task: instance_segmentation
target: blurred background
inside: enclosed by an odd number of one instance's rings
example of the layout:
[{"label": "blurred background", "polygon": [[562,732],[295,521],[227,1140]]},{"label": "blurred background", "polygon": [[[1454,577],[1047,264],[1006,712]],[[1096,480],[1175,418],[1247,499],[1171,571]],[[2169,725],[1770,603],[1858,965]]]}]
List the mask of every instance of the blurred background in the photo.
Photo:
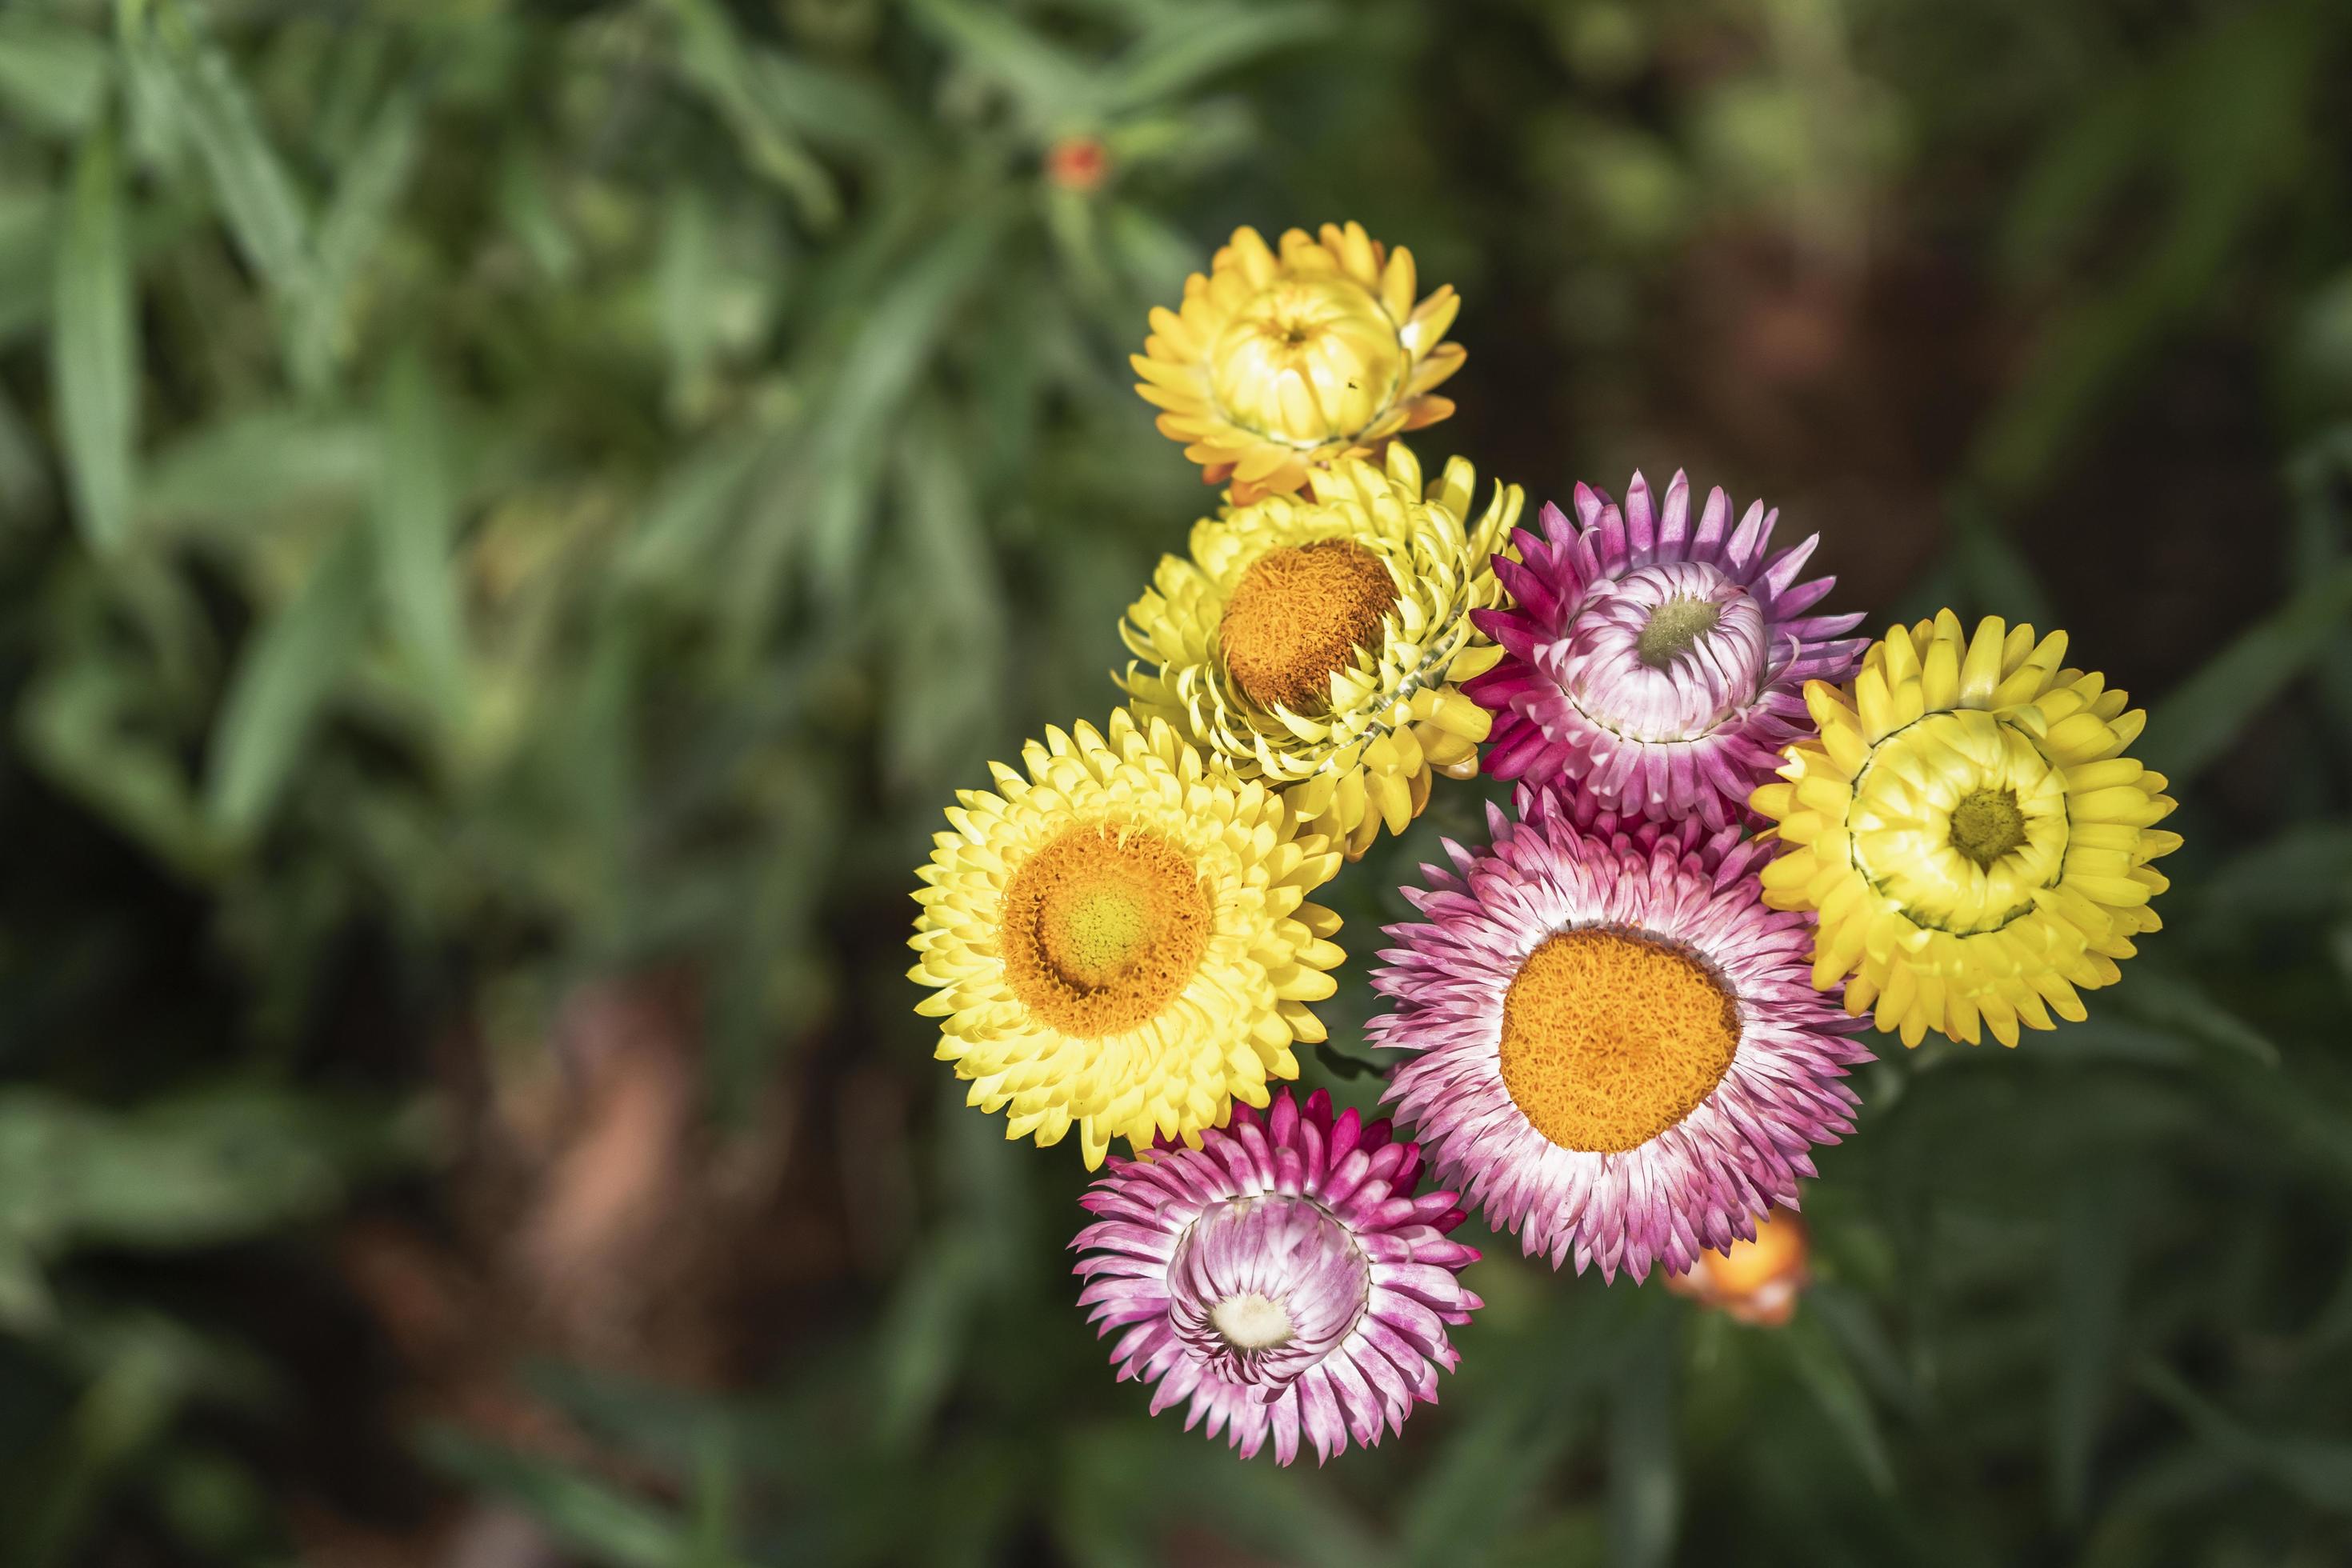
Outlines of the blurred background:
[{"label": "blurred background", "polygon": [[[2352,10],[2265,0],[12,0],[0,22],[0,1563],[54,1564],[1598,1563],[2344,1563],[2352,1555]],[[1861,1127],[1807,1189],[1811,1285],[1785,1326],[1754,1326],[1660,1289],[1556,1275],[1487,1237],[1462,1369],[1398,1439],[1320,1469],[1241,1463],[1113,1381],[1066,1274],[1081,1163],[966,1110],[904,977],[913,874],[945,801],[1045,724],[1108,714],[1118,615],[1212,498],[1128,387],[1145,319],[1230,231],[1351,217],[1462,290],[1460,415],[1416,441],[1549,496],[1675,469],[1776,504],[1875,627],[1945,605],[2053,626],[2153,711],[2141,752],[2181,799],[2167,923],[2084,1023],[2003,1050],[1895,1047],[1861,1074]],[[1440,835],[1476,831],[1483,787],[1457,784],[1335,887],[1352,966],[1326,1019],[1357,1050],[1374,932]],[[1306,1079],[1368,1105],[1379,1084],[1327,1056]]]}]

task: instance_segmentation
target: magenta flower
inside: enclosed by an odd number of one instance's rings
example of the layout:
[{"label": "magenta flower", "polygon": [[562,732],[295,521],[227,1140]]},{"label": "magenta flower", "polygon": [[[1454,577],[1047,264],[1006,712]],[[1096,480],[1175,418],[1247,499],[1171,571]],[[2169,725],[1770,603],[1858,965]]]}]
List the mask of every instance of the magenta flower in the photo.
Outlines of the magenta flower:
[{"label": "magenta flower", "polygon": [[1436,1369],[1458,1363],[1446,1332],[1482,1304],[1457,1278],[1480,1254],[1444,1237],[1464,1217],[1450,1192],[1413,1194],[1423,1163],[1416,1144],[1393,1142],[1386,1119],[1364,1125],[1353,1109],[1334,1119],[1328,1095],[1318,1089],[1300,1107],[1285,1088],[1264,1113],[1236,1104],[1229,1128],[1206,1131],[1201,1150],[1157,1149],[1141,1160],[1114,1160],[1080,1201],[1097,1218],[1076,1237],[1082,1303],[1103,1332],[1123,1329],[1111,1352],[1119,1376],[1154,1384],[1152,1414],[1189,1398],[1186,1429],[1202,1422],[1249,1458],[1272,1436],[1278,1463],[1292,1463],[1304,1433],[1319,1459],[1399,1430],[1416,1402],[1436,1401]]},{"label": "magenta flower", "polygon": [[1799,579],[1819,536],[1768,556],[1777,512],[1754,502],[1727,538],[1731,505],[1722,489],[1711,490],[1696,531],[1691,531],[1686,477],[1677,471],[1657,515],[1643,476],[1633,476],[1624,509],[1582,483],[1574,491],[1575,526],[1552,504],[1542,509],[1543,533],[1515,531],[1517,561],[1498,556],[1496,568],[1517,607],[1474,612],[1474,622],[1506,650],[1500,664],[1463,689],[1496,716],[1485,765],[1495,777],[1574,781],[1610,811],[1662,821],[1696,815],[1711,829],[1747,820],[1749,793],[1778,766],[1781,747],[1811,731],[1801,694],[1806,679],[1843,680],[1865,644],[1844,637],[1864,616],[1804,615],[1833,587],[1834,578]]},{"label": "magenta flower", "polygon": [[1815,1173],[1807,1150],[1851,1131],[1847,1068],[1870,1054],[1848,1037],[1863,1026],[1811,984],[1811,920],[1765,907],[1757,871],[1772,848],[1727,827],[1708,837],[1696,822],[1625,824],[1589,800],[1520,787],[1517,821],[1490,807],[1492,846],[1475,851],[1447,842],[1453,870],[1424,867],[1429,889],[1406,891],[1423,920],[1386,928],[1393,942],[1371,984],[1396,1005],[1367,1028],[1373,1043],[1412,1054],[1390,1082],[1400,1121],[1419,1131],[1440,1174],[1532,1254],[1643,1278],[1654,1264],[1685,1273],[1702,1250],[1753,1238],[1756,1219],[1775,1205],[1797,1207],[1797,1180]]}]

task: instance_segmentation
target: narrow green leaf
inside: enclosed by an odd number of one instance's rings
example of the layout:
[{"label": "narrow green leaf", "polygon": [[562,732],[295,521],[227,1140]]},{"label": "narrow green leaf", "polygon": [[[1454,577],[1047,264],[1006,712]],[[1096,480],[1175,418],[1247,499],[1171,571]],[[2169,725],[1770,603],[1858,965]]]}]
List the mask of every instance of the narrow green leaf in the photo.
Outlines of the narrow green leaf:
[{"label": "narrow green leaf", "polygon": [[0,16],[0,101],[26,123],[73,138],[85,134],[103,107],[110,73],[110,53],[98,39],[79,30],[26,16]]},{"label": "narrow green leaf", "polygon": [[460,717],[467,699],[467,652],[450,553],[457,509],[442,404],[421,354],[412,351],[396,356],[385,380],[381,416],[385,449],[373,510],[378,567],[394,642],[411,662],[429,701],[452,722]]},{"label": "narrow green leaf", "polygon": [[992,209],[965,218],[904,270],[877,300],[849,351],[817,437],[817,505],[809,521],[811,547],[820,580],[830,591],[845,587],[878,480],[884,448],[882,438],[929,362],[954,307],[984,272],[1003,232],[1004,213]]},{"label": "narrow green leaf", "polygon": [[760,63],[772,52],[752,47],[741,38],[725,10],[709,0],[669,0],[669,7],[682,24],[678,59],[684,75],[703,92],[741,143],[754,170],[787,191],[814,226],[829,227],[840,217],[841,201],[830,174],[802,141],[794,128],[759,89]]},{"label": "narrow green leaf", "polygon": [[1974,608],[1980,614],[1998,614],[2012,624],[2028,623],[2047,632],[2061,623],[2043,586],[2005,528],[1974,498],[1956,498],[1950,505],[1952,558]]},{"label": "narrow green leaf", "polygon": [[497,206],[503,223],[545,277],[551,282],[567,283],[576,273],[581,263],[581,250],[560,212],[536,153],[520,138],[509,144],[502,160],[497,187]]},{"label": "narrow green leaf", "polygon": [[1570,1445],[1591,1422],[1592,1401],[1579,1390],[1561,1388],[1556,1380],[1528,1376],[1509,1388],[1492,1390],[1496,1396],[1451,1434],[1404,1500],[1399,1518],[1402,1563],[1431,1567],[1480,1559],[1544,1489],[1544,1483]]},{"label": "narrow green leaf", "polygon": [[2118,1369],[2130,1255],[2129,1186],[2112,1171],[2100,1166],[2077,1173],[2062,1199],[2054,1255],[2056,1321],[2052,1349],[2050,1428],[2053,1489],[2059,1517],[2071,1523],[2084,1518],[2100,1419],[2109,1399]]},{"label": "narrow green leaf", "polygon": [[674,389],[673,400],[701,375],[716,341],[719,279],[711,216],[702,193],[691,184],[681,184],[671,198],[663,227],[656,274],[661,321]]},{"label": "narrow green leaf", "polygon": [[2309,1505],[2340,1513],[2352,1513],[2352,1444],[2335,1438],[2255,1431],[2213,1405],[2168,1367],[2152,1363],[2141,1368],[2140,1384],[2179,1414],[2206,1446],[2238,1468],[2269,1476]]},{"label": "narrow green leaf", "polygon": [[176,127],[196,147],[232,235],[249,263],[281,298],[297,299],[305,291],[310,267],[310,221],[302,197],[263,129],[257,108],[225,52],[192,26],[186,8],[173,6],[152,27],[134,29],[127,47],[157,66],[157,84],[166,89]]},{"label": "narrow green leaf", "polygon": [[193,801],[180,761],[136,722],[149,691],[145,671],[127,668],[110,658],[85,657],[55,660],[26,691],[17,715],[25,749],[51,777],[171,865],[194,876],[213,870],[219,858],[217,839]]},{"label": "narrow green leaf", "polygon": [[2256,624],[2153,709],[2137,752],[2148,765],[2166,773],[2176,788],[2223,755],[2245,726],[2332,643],[2352,611],[2352,563],[2304,586],[2284,606]]},{"label": "narrow green leaf", "polygon": [[1609,1531],[1612,1561],[1619,1568],[1653,1568],[1672,1559],[1680,1510],[1680,1486],[1676,1452],[1675,1372],[1677,1351],[1675,1314],[1653,1312],[1649,1321],[1625,1337],[1611,1392],[1607,1432]]},{"label": "narrow green leaf", "polygon": [[51,364],[77,517],[88,543],[103,553],[121,549],[131,532],[137,422],[139,341],[131,272],[125,247],[116,139],[111,125],[102,127],[83,144],[74,170],[71,201],[57,258]]},{"label": "narrow green leaf", "polygon": [[2152,965],[2137,970],[2131,992],[2118,994],[2119,1007],[2143,1023],[2189,1038],[2200,1040],[2248,1058],[2266,1068],[2278,1068],[2282,1059],[2279,1047],[2262,1031],[2220,1005],[2194,983],[2178,973]]},{"label": "narrow green leaf", "polygon": [[247,837],[267,820],[306,744],[316,719],[359,646],[370,584],[366,533],[348,528],[324,551],[302,588],[268,620],[250,640],[233,679],[212,742],[205,803],[210,821],[234,837]]},{"label": "narrow green leaf", "polygon": [[1895,1479],[1885,1439],[1867,1394],[1838,1347],[1811,1312],[1802,1310],[1778,1336],[1801,1382],[1840,1437],[1843,1439],[1873,1487],[1884,1496],[1894,1495]]},{"label": "narrow green leaf", "polygon": [[46,189],[0,189],[0,344],[47,319],[53,310],[56,281],[56,231],[60,200]]},{"label": "narrow green leaf", "polygon": [[1024,25],[1006,10],[965,0],[916,0],[916,14],[971,65],[995,79],[1017,96],[1033,131],[1041,134],[1097,119],[1100,113],[1100,93],[1090,69],[1077,58]]},{"label": "narrow green leaf", "polygon": [[1101,88],[1102,111],[1114,115],[1136,112],[1181,94],[1211,77],[1286,47],[1328,35],[1338,25],[1338,14],[1322,4],[1281,5],[1253,4],[1214,8],[1204,15],[1191,11],[1171,16],[1118,61]]},{"label": "narrow green leaf", "polygon": [[587,1555],[592,1561],[625,1568],[677,1568],[691,1560],[692,1537],[675,1514],[623,1494],[599,1481],[555,1464],[489,1444],[452,1428],[429,1429],[422,1442],[426,1456],[436,1466],[490,1496],[502,1499],[533,1516],[563,1543]]},{"label": "narrow green leaf", "polygon": [[774,433],[753,423],[719,431],[690,454],[662,481],[646,505],[640,521],[619,554],[621,579],[633,585],[688,584],[736,514],[752,475],[773,445]]},{"label": "narrow green leaf", "polygon": [[881,1319],[878,1344],[886,1348],[877,1380],[876,1431],[881,1442],[896,1450],[911,1447],[951,1385],[961,1348],[987,1277],[978,1238],[948,1230],[933,1237],[900,1281]]},{"label": "narrow green leaf", "polygon": [[284,510],[362,501],[371,492],[380,468],[381,434],[374,422],[347,414],[323,415],[287,405],[264,405],[197,427],[163,445],[142,468],[139,512],[149,527],[250,537],[258,521]]},{"label": "narrow green leaf", "polygon": [[423,122],[422,108],[414,94],[395,92],[373,121],[340,179],[318,227],[315,266],[298,308],[293,353],[296,377],[308,388],[322,388],[331,378],[335,365],[350,356],[349,319],[352,299],[365,269],[382,247],[415,163]]}]

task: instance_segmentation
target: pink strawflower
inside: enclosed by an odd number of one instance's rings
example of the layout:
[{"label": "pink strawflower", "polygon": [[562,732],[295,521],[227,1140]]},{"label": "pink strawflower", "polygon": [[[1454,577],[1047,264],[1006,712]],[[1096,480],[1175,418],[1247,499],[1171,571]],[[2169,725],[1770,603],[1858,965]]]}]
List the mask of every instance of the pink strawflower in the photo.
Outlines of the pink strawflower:
[{"label": "pink strawflower", "polygon": [[1475,851],[1447,841],[1454,869],[1424,867],[1429,889],[1405,892],[1423,919],[1393,926],[1371,984],[1395,1005],[1367,1028],[1371,1042],[1412,1054],[1393,1073],[1388,1097],[1424,1142],[1442,1179],[1459,1187],[1493,1226],[1519,1234],[1525,1252],[1643,1279],[1654,1264],[1681,1274],[1701,1252],[1754,1237],[1756,1219],[1775,1205],[1797,1207],[1797,1180],[1815,1173],[1807,1150],[1852,1130],[1846,1069],[1870,1054],[1848,1037],[1862,1026],[1811,984],[1811,920],[1765,907],[1757,873],[1772,848],[1728,828],[1706,836],[1697,822],[1627,824],[1589,800],[1521,786],[1515,820],[1490,807],[1491,847]]},{"label": "pink strawflower", "polygon": [[1804,615],[1832,588],[1834,578],[1799,579],[1819,536],[1768,555],[1777,513],[1755,502],[1727,536],[1732,508],[1723,489],[1713,489],[1692,532],[1686,477],[1677,471],[1657,514],[1642,475],[1633,476],[1624,508],[1582,483],[1574,489],[1575,525],[1554,505],[1542,509],[1543,534],[1522,529],[1512,535],[1518,560],[1497,557],[1496,571],[1517,607],[1474,612],[1474,622],[1506,650],[1501,663],[1464,689],[1496,715],[1485,765],[1495,777],[1577,782],[1606,809],[1660,821],[1696,815],[1711,829],[1748,820],[1748,796],[1779,764],[1781,747],[1811,731],[1801,694],[1806,679],[1843,680],[1865,645],[1844,637],[1864,616]]},{"label": "pink strawflower", "polygon": [[1152,1414],[1189,1398],[1186,1429],[1201,1422],[1249,1458],[1271,1437],[1279,1464],[1293,1462],[1303,1431],[1320,1462],[1355,1442],[1371,1446],[1401,1427],[1416,1402],[1436,1402],[1436,1369],[1458,1363],[1446,1332],[1482,1304],[1456,1278],[1479,1253],[1444,1236],[1465,1217],[1450,1192],[1413,1193],[1423,1165],[1416,1144],[1392,1142],[1388,1120],[1364,1125],[1353,1109],[1334,1119],[1329,1095],[1318,1089],[1300,1106],[1285,1088],[1263,1113],[1236,1104],[1229,1128],[1206,1131],[1200,1150],[1159,1148],[1139,1161],[1115,1159],[1080,1201],[1097,1219],[1076,1237],[1076,1273],[1088,1281],[1078,1299],[1103,1332],[1123,1328],[1111,1353],[1120,1377],[1153,1383]]}]

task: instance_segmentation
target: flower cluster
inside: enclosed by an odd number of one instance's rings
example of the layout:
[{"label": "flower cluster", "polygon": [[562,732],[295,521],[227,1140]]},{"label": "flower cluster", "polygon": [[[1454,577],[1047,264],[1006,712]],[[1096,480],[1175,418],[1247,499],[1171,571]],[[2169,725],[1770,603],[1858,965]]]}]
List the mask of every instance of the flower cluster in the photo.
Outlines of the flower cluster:
[{"label": "flower cluster", "polygon": [[[1970,633],[1950,611],[1868,642],[1858,613],[1819,613],[1834,580],[1805,574],[1819,538],[1776,545],[1777,510],[1633,476],[1622,504],[1586,484],[1523,529],[1523,493],[1453,459],[1433,479],[1399,437],[1453,412],[1433,389],[1461,366],[1450,287],[1420,297],[1412,257],[1347,224],[1266,241],[1244,227],[1151,323],[1137,388],[1223,496],[1130,606],[1118,630],[1132,656],[1107,723],[1049,730],[986,790],[963,791],[920,874],[913,976],[971,1103],[1044,1146],[1075,1131],[1093,1182],[1075,1271],[1118,1371],[1245,1456],[1331,1455],[1396,1432],[1460,1358],[1451,1337],[1481,1304],[1460,1278],[1478,1252],[1447,1236],[1473,1211],[1533,1257],[1669,1284],[1750,1324],[1786,1321],[1808,1272],[1799,1189],[1817,1148],[1852,1132],[1864,1031],[2003,1042],[2083,1015],[2082,993],[2114,983],[2167,882],[2149,864],[2176,847],[2163,779],[2126,754],[2143,721],[2099,675],[2065,666],[2066,638],[1988,618]],[[1389,1005],[1366,1034],[1388,1057],[1392,1125],[1288,1089],[1345,954],[1317,889],[1421,814],[1439,775],[1468,780],[1482,771],[1517,785],[1479,844],[1444,843],[1370,977]]]}]

